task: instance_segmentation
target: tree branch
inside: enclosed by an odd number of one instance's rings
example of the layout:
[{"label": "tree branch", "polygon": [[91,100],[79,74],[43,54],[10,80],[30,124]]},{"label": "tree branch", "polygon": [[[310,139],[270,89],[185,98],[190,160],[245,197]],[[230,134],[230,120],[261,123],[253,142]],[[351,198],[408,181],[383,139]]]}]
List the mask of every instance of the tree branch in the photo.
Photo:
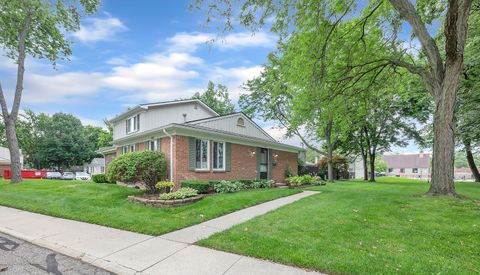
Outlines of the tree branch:
[{"label": "tree branch", "polygon": [[402,18],[408,22],[411,26],[415,35],[419,40],[427,57],[428,61],[430,65],[431,69],[432,78],[438,81],[442,81],[444,73],[443,61],[440,54],[439,50],[435,41],[429,34],[425,24],[422,20],[420,16],[417,12],[413,4],[408,0],[389,0],[390,2],[399,13]]}]

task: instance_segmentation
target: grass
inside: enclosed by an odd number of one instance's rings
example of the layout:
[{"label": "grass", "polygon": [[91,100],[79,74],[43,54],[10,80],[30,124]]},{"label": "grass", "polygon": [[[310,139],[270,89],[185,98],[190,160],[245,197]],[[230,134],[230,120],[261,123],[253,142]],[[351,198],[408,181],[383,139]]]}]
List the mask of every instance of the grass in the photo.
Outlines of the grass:
[{"label": "grass", "polygon": [[53,216],[97,224],[152,235],[158,235],[199,223],[241,209],[270,200],[300,192],[299,190],[272,189],[265,189],[247,190],[229,194],[221,194],[208,196],[198,202],[189,205],[173,208],[155,208],[127,202],[127,196],[139,194],[143,192],[131,188],[108,184],[97,184],[89,182],[77,181],[43,180],[25,180],[23,184],[12,185],[5,181],[0,179],[0,205],[12,207]]},{"label": "grass", "polygon": [[244,223],[199,242],[200,245],[241,254],[247,255],[333,274],[480,274],[480,190],[480,183],[456,183],[456,190],[471,199],[463,200],[447,197],[423,198],[415,198],[410,195],[425,193],[428,189],[428,183],[421,181],[392,178],[379,178],[377,183],[353,182],[339,182],[321,187],[307,188],[323,193],[306,198]]}]

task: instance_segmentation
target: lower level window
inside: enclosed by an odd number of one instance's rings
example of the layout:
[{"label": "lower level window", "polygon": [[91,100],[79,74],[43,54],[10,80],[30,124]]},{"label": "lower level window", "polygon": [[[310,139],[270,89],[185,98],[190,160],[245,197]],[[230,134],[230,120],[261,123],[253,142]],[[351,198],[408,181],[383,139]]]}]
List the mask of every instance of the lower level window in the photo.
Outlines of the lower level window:
[{"label": "lower level window", "polygon": [[418,173],[418,168],[413,168],[412,171],[412,173]]},{"label": "lower level window", "polygon": [[206,140],[197,139],[196,142],[196,169],[203,170],[208,170],[209,164],[209,142],[210,141]]},{"label": "lower level window", "polygon": [[148,142],[148,146],[147,150],[153,151],[157,151],[158,149],[158,140],[151,140]]},{"label": "lower level window", "polygon": [[400,168],[400,173],[405,173],[405,168]]},{"label": "lower level window", "polygon": [[213,145],[213,169],[220,170],[224,170],[225,168],[225,156],[224,158],[225,150],[225,143],[223,142],[215,142],[214,140]]}]

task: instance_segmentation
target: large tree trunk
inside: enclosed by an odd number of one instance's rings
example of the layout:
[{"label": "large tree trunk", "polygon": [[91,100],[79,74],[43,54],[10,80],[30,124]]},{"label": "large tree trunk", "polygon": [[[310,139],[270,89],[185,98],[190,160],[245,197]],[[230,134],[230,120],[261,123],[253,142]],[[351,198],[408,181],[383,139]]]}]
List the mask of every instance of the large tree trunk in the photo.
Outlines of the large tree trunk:
[{"label": "large tree trunk", "polygon": [[471,145],[469,140],[464,140],[464,144],[466,153],[466,158],[469,166],[471,170],[474,177],[475,182],[480,182],[480,174],[475,162],[471,149]]},{"label": "large tree trunk", "polygon": [[[436,108],[434,116],[433,127],[434,131],[433,144],[432,176],[430,188],[427,195],[456,195],[454,184],[454,157],[455,153],[454,118],[454,107],[456,103],[456,98],[458,87],[459,76],[461,69],[461,62],[456,66],[457,73],[447,71],[441,90],[436,92],[435,100],[436,104]],[[449,68],[454,71],[453,65]]]},{"label": "large tree trunk", "polygon": [[4,119],[6,127],[6,136],[9,147],[11,163],[11,170],[12,174],[11,183],[15,184],[22,182],[21,173],[21,162],[19,145],[16,133],[15,127],[16,121],[9,117]]}]

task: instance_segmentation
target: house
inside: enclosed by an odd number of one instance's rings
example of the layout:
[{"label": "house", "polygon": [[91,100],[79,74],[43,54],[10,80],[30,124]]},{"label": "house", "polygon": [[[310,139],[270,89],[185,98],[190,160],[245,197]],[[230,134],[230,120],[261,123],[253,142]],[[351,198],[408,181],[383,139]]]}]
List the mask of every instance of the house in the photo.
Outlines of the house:
[{"label": "house", "polygon": [[[3,177],[5,169],[6,170],[11,170],[11,166],[10,168],[11,163],[10,152],[8,148],[4,147],[0,147],[0,177]],[[20,158],[20,159],[22,170],[23,168],[23,156],[21,153]]]},{"label": "house", "polygon": [[386,162],[388,169],[386,175],[389,176],[405,177],[410,178],[425,179],[429,179],[431,175],[430,164],[430,153],[418,153],[416,154],[397,154],[383,155],[382,159]]},{"label": "house", "polygon": [[103,158],[95,158],[89,163],[84,164],[83,169],[83,171],[88,173],[92,175],[105,173],[105,159]]},{"label": "house", "polygon": [[239,112],[221,116],[198,99],[191,99],[147,104],[142,104],[132,108],[110,120],[113,125],[113,146],[108,148],[102,148],[98,151],[104,155],[106,166],[118,156],[129,152],[151,150],[164,152],[167,162],[169,179],[177,184],[183,180],[190,179],[230,180],[246,178],[271,179],[283,182],[287,168],[296,175],[298,171],[298,155],[305,156],[304,149],[295,146],[279,143],[248,117],[244,114]]}]

